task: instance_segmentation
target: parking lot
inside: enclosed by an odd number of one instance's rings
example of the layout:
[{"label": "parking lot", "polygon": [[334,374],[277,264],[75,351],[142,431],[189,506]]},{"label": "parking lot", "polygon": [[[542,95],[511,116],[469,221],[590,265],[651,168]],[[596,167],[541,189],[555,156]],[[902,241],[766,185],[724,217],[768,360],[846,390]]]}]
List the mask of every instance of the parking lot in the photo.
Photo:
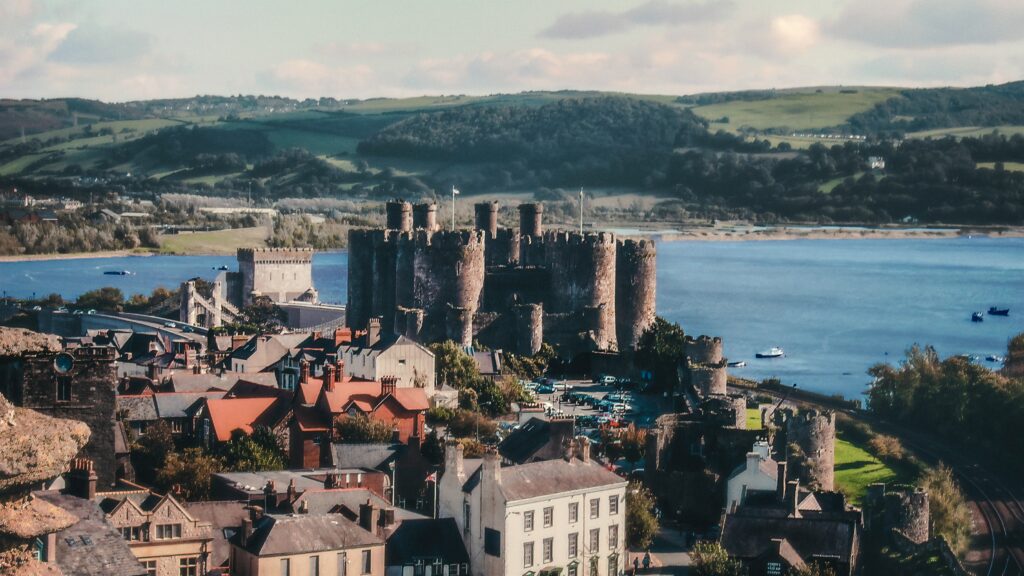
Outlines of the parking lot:
[{"label": "parking lot", "polygon": [[537,401],[543,405],[550,405],[552,414],[561,414],[580,417],[591,416],[595,417],[608,413],[586,404],[562,401],[563,395],[569,393],[586,396],[595,400],[600,400],[618,391],[629,394],[627,402],[630,406],[631,410],[622,413],[620,420],[623,425],[633,422],[640,427],[650,427],[659,415],[669,410],[670,400],[658,395],[637,392],[636,386],[622,388],[612,385],[594,383],[589,380],[561,380],[569,390],[536,394]]}]

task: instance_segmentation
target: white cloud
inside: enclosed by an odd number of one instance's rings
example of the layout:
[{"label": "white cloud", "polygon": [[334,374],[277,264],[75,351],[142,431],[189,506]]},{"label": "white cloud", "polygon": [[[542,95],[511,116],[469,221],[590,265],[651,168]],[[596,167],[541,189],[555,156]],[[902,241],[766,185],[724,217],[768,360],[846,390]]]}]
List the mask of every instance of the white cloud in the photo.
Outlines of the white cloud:
[{"label": "white cloud", "polygon": [[315,97],[324,96],[347,97],[357,93],[361,94],[374,85],[375,75],[371,67],[364,65],[345,67],[330,66],[308,59],[293,59],[278,64],[262,76],[274,91],[297,97]]},{"label": "white cloud", "polygon": [[665,0],[651,0],[634,8],[620,12],[604,11],[587,11],[564,14],[558,18],[549,26],[540,32],[539,36],[545,38],[574,40],[599,37],[626,31],[637,26],[674,26],[701,23],[719,20],[728,15],[734,8],[733,0],[706,0],[702,2],[669,2]]},{"label": "white cloud", "polygon": [[783,51],[800,51],[812,48],[820,41],[820,27],[816,20],[800,14],[792,14],[773,18],[770,25],[772,38]]}]

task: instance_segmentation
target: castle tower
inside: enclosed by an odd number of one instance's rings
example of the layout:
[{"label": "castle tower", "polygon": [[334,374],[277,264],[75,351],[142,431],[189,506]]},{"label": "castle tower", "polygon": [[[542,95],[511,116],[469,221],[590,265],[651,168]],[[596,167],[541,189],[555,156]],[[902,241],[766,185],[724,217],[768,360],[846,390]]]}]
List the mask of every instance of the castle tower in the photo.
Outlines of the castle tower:
[{"label": "castle tower", "polygon": [[429,203],[420,203],[413,206],[413,227],[416,229],[423,229],[429,232],[433,232],[438,229],[437,220],[437,207],[436,203],[431,202]]},{"label": "castle tower", "polygon": [[520,234],[523,236],[530,236],[539,239],[542,237],[543,233],[542,223],[543,205],[539,203],[525,203],[519,205],[518,209],[520,214]]},{"label": "castle tower", "polygon": [[398,335],[402,335],[415,341],[421,341],[421,337],[424,321],[424,310],[417,308],[407,308],[400,306],[396,309],[394,324],[394,333]]},{"label": "castle tower", "polygon": [[656,251],[654,242],[650,240],[629,240],[619,242],[616,254],[616,305],[615,309],[617,338],[620,349],[634,349],[643,333],[652,325],[655,319],[656,265]]},{"label": "castle tower", "polygon": [[685,353],[688,364],[694,365],[698,364],[715,365],[722,364],[724,359],[723,350],[723,343],[721,337],[713,337],[702,335],[697,338],[687,337],[684,343],[685,347]]},{"label": "castle tower", "polygon": [[491,240],[496,238],[498,227],[498,204],[495,200],[491,202],[483,202],[474,204],[475,218],[475,229],[485,231],[487,240]]},{"label": "castle tower", "polygon": [[472,315],[480,306],[485,275],[484,251],[485,247],[484,233],[480,231],[440,231],[432,235],[419,230],[414,241],[415,255],[413,277],[413,307],[422,308],[425,314],[424,328],[428,339],[443,336],[446,332],[447,306],[465,309]]},{"label": "castle tower", "polygon": [[590,327],[595,333],[595,340],[602,349],[616,349],[615,310],[616,268],[616,243],[614,235],[609,233],[583,233],[553,232],[545,235],[544,244],[546,266],[553,281],[549,291],[551,298],[545,302],[547,310],[558,313],[585,313],[588,308],[598,313],[599,325]]},{"label": "castle tower", "polygon": [[690,373],[691,383],[701,396],[705,398],[711,395],[725,395],[727,392],[727,373],[724,365],[719,366],[709,365],[695,365],[690,368]]},{"label": "castle tower", "polygon": [[412,233],[399,233],[396,238],[397,242],[395,260],[396,271],[395,292],[395,302],[397,306],[406,307],[413,306],[413,284],[415,265],[415,245]]},{"label": "castle tower", "polygon": [[541,304],[522,304],[514,307],[516,323],[516,352],[523,356],[536,354],[541,348],[543,341],[543,310]]},{"label": "castle tower", "polygon": [[446,315],[446,331],[448,339],[463,347],[472,346],[473,340],[473,315],[472,311],[462,307],[449,306]]},{"label": "castle tower", "polygon": [[348,269],[346,323],[348,327],[360,330],[364,329],[371,315],[374,288],[373,275],[373,256],[374,236],[380,232],[369,230],[350,229],[348,235]]},{"label": "castle tower", "polygon": [[914,542],[920,544],[928,541],[930,537],[929,525],[930,521],[930,513],[928,493],[919,488],[912,490],[897,490],[885,493],[885,530],[897,529]]},{"label": "castle tower", "polygon": [[242,291],[243,305],[251,304],[254,296],[266,296],[277,302],[287,302],[295,299],[313,288],[312,275],[312,264],[313,250],[306,248],[240,248],[237,252],[238,269],[242,279]]},{"label": "castle tower", "polygon": [[386,228],[390,230],[396,230],[404,232],[408,232],[412,230],[413,226],[413,221],[412,206],[409,202],[400,200],[387,201],[386,208]]},{"label": "castle tower", "polygon": [[835,429],[835,413],[830,411],[822,412],[815,410],[803,410],[795,415],[790,415],[786,421],[786,439],[788,443],[797,445],[806,459],[805,475],[806,481],[825,491],[834,491]]}]

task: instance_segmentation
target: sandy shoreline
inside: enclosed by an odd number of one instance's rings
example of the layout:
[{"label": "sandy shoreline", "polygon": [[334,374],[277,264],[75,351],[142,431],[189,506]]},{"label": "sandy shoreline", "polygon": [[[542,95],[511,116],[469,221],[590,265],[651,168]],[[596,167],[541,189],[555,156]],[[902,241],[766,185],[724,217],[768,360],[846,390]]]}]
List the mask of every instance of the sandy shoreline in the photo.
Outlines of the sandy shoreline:
[{"label": "sandy shoreline", "polygon": [[[1024,238],[1024,228],[1019,227],[981,228],[951,227],[935,229],[915,228],[860,228],[856,227],[820,229],[801,227],[786,227],[760,228],[742,225],[692,228],[681,227],[669,228],[667,223],[665,228],[653,228],[647,229],[637,226],[637,233],[627,236],[649,236],[665,242],[680,241],[743,242],[750,241],[811,240],[919,239],[938,239],[968,236],[1000,238]],[[62,254],[37,254],[0,256],[0,263],[10,262],[125,257],[133,256],[144,257],[159,255],[154,251],[121,250]],[[186,254],[166,254],[185,256],[231,256],[234,252],[215,252],[199,251]]]}]

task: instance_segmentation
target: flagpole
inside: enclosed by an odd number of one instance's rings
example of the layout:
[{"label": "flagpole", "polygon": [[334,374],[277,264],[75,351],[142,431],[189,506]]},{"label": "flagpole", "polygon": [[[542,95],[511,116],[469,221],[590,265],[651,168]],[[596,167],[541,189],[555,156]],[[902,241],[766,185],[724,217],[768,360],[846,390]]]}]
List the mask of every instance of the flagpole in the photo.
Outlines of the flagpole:
[{"label": "flagpole", "polygon": [[583,206],[584,196],[583,187],[581,187],[579,193],[580,217],[580,234],[583,234],[584,225]]},{"label": "flagpole", "polygon": [[433,517],[436,519],[438,516],[438,486],[437,488],[438,479],[436,475],[436,471],[435,469],[434,484],[434,513]]},{"label": "flagpole", "polygon": [[452,189],[452,232],[456,229],[455,203],[455,197],[459,192],[453,184]]}]

